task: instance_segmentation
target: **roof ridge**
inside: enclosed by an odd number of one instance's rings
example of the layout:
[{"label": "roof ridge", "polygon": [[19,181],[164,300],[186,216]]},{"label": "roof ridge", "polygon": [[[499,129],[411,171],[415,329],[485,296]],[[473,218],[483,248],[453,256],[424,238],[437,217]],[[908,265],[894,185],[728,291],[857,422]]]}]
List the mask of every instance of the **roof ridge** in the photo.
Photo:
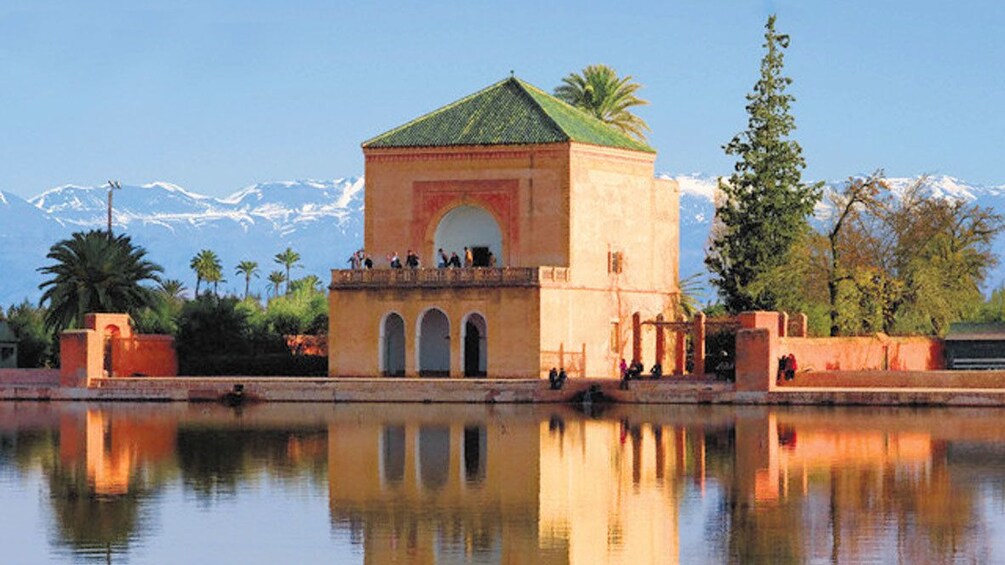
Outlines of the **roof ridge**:
[{"label": "roof ridge", "polygon": [[[649,152],[656,152],[646,141],[637,139],[592,114],[565,101],[535,86],[513,77],[535,101],[535,102],[553,122],[558,122],[551,114],[534,96],[535,91],[538,95],[545,96],[551,102],[556,102],[565,109],[576,114],[597,126],[606,130],[610,133],[620,137],[631,146],[631,149]],[[560,130],[572,141],[576,141],[576,137],[559,124]],[[577,141],[583,144],[589,142]]]},{"label": "roof ridge", "polygon": [[535,88],[514,76],[512,76],[505,80],[514,82],[518,87],[523,96],[527,98],[566,139],[566,141],[573,141],[572,136],[562,126],[541,104],[533,95],[530,91],[528,87]]},{"label": "roof ridge", "polygon": [[502,86],[514,77],[508,77],[483,88],[473,93],[463,97],[448,104],[421,115],[401,125],[364,141],[361,145],[364,147],[382,138],[387,137],[396,133],[417,123],[440,114],[484,93]]}]

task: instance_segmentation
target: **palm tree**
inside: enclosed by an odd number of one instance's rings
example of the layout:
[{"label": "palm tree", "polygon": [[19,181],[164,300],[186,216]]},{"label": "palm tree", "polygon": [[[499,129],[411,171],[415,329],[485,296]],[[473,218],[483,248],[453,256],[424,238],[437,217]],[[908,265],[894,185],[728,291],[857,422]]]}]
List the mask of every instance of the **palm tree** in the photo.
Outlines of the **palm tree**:
[{"label": "palm tree", "polygon": [[197,275],[197,284],[195,290],[195,296],[198,297],[200,285],[203,280],[210,282],[216,272],[217,284],[222,273],[222,267],[219,259],[214,251],[207,249],[203,249],[191,259],[190,266]]},{"label": "palm tree", "polygon": [[287,282],[287,293],[290,293],[290,269],[300,261],[300,255],[289,247],[287,247],[286,250],[276,255],[274,259],[276,263],[284,265],[286,270],[285,279]]},{"label": "palm tree", "polygon": [[570,73],[554,91],[555,96],[573,106],[582,109],[604,122],[641,141],[645,141],[645,132],[650,131],[648,125],[640,118],[632,113],[629,109],[636,106],[648,105],[648,101],[637,98],[636,93],[642,86],[633,81],[631,76],[619,77],[614,69],[606,65],[588,65],[581,74]]},{"label": "palm tree", "polygon": [[158,273],[164,271],[161,267],[146,259],[146,250],[133,244],[128,236],[120,235],[109,238],[106,232],[94,230],[85,233],[78,232],[52,246],[47,256],[54,264],[40,268],[40,273],[52,276],[38,287],[44,291],[40,304],[49,304],[44,323],[48,329],[58,331],[82,323],[84,314],[90,312],[120,312],[133,313],[144,307],[154,305],[154,292],[139,283],[146,281],[159,282]]},{"label": "palm tree", "polygon": [[239,263],[236,268],[235,273],[236,274],[244,276],[246,283],[244,295],[245,301],[248,297],[251,277],[253,276],[257,278],[259,271],[257,262],[248,260],[244,260]]},{"label": "palm tree", "polygon": [[160,281],[158,290],[166,299],[173,301],[179,301],[183,299],[184,292],[187,290],[182,281],[175,279],[164,279]]},{"label": "palm tree", "polygon": [[283,282],[287,280],[286,275],[281,271],[273,271],[268,275],[267,280],[273,285],[274,291],[274,296],[278,296],[279,292],[280,286]]}]

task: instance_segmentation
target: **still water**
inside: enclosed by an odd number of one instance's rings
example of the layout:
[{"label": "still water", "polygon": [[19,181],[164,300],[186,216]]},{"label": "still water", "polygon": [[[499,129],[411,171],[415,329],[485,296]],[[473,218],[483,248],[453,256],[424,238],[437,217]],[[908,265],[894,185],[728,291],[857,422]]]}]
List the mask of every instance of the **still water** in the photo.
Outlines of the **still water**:
[{"label": "still water", "polygon": [[799,409],[616,406],[589,415],[568,406],[344,405],[271,404],[251,406],[0,403],[0,561],[6,563],[93,562],[132,563],[597,563],[839,562],[922,563],[1005,562],[1005,412],[997,410]]}]

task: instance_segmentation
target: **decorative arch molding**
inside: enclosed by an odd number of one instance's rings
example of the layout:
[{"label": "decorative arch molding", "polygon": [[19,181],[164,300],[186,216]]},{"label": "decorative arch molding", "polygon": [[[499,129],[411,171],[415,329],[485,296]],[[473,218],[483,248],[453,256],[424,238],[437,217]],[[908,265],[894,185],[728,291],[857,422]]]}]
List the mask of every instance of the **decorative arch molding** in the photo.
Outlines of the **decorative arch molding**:
[{"label": "decorative arch molding", "polygon": [[435,234],[441,220],[455,208],[466,205],[482,208],[494,217],[502,235],[502,248],[499,258],[503,264],[512,264],[511,258],[512,250],[519,245],[520,238],[519,219],[519,179],[514,179],[491,180],[416,181],[412,184],[414,190],[411,233],[413,241],[422,241],[426,256],[433,258],[435,253]]}]

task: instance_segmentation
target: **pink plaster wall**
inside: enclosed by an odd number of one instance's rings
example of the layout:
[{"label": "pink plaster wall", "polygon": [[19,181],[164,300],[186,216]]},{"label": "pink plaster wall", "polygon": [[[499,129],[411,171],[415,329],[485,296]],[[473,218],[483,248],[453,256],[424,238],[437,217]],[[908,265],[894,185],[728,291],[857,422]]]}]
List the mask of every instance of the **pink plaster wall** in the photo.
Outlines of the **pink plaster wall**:
[{"label": "pink plaster wall", "polygon": [[865,370],[920,371],[940,370],[945,368],[943,340],[932,337],[894,337],[878,334],[874,336],[862,337],[780,338],[780,356],[793,353],[797,360],[799,371],[858,371]]}]

